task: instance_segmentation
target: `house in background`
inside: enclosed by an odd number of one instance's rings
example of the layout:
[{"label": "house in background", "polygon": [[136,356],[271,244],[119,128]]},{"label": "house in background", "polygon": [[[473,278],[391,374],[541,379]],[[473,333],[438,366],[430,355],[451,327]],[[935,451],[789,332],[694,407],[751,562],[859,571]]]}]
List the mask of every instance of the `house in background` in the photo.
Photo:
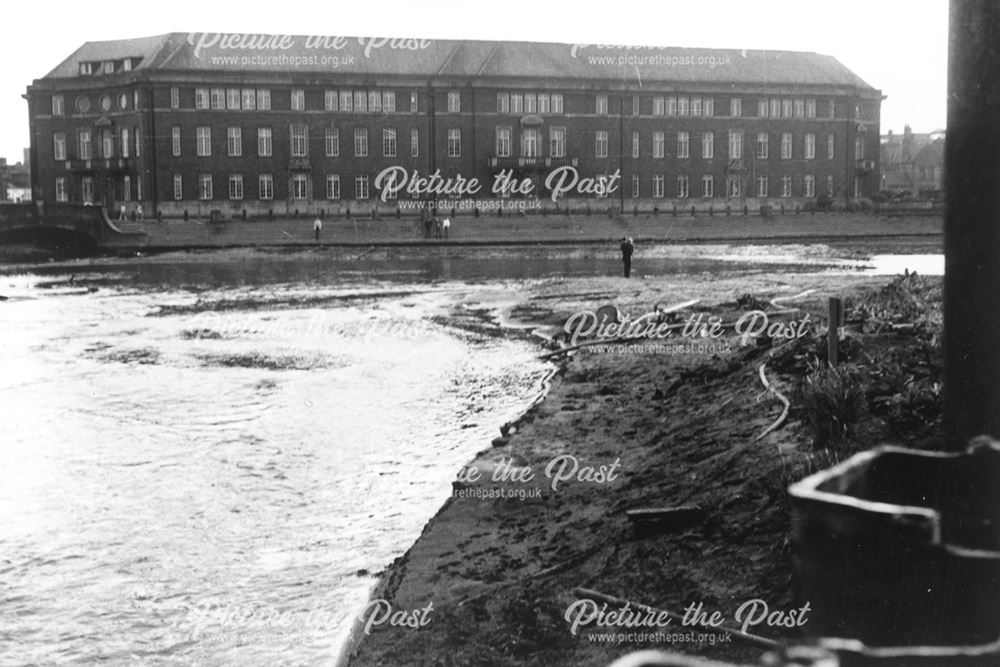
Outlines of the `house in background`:
[{"label": "house in background", "polygon": [[917,196],[934,197],[939,195],[943,189],[944,144],[945,138],[944,129],[928,133],[914,133],[907,124],[902,135],[895,134],[891,131],[887,134],[882,136],[880,150],[882,172],[881,177],[881,190],[899,194],[905,193]]}]

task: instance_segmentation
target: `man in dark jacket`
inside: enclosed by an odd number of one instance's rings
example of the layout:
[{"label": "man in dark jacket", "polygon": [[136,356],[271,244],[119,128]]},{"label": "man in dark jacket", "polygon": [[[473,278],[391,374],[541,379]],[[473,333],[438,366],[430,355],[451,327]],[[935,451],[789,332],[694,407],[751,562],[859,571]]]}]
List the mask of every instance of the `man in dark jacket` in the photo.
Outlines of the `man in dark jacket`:
[{"label": "man in dark jacket", "polygon": [[622,239],[620,246],[624,268],[624,275],[626,278],[630,277],[631,267],[631,259],[635,246],[632,237],[626,237]]}]

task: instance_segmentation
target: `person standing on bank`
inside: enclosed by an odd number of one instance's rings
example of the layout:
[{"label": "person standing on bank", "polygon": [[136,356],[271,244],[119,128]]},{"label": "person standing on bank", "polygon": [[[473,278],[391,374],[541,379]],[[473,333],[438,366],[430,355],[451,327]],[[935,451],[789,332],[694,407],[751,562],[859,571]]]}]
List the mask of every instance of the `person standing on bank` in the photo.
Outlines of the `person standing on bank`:
[{"label": "person standing on bank", "polygon": [[631,259],[635,246],[632,237],[624,237],[620,245],[624,270],[624,277],[629,278],[631,271]]},{"label": "person standing on bank", "polygon": [[320,217],[317,217],[314,222],[314,232],[315,242],[319,243],[320,237],[320,233],[322,229],[322,221]]}]

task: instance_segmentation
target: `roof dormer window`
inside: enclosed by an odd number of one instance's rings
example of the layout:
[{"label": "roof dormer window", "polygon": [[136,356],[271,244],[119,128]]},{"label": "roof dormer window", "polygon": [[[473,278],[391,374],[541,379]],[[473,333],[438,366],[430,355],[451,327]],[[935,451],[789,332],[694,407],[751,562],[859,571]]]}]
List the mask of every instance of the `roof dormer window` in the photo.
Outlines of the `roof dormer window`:
[{"label": "roof dormer window", "polygon": [[113,74],[115,71],[115,65],[114,61],[104,61],[102,67],[104,74]]},{"label": "roof dormer window", "polygon": [[131,71],[133,63],[132,64],[132,59],[128,58],[123,61],[123,63],[122,70],[126,72]]},{"label": "roof dormer window", "polygon": [[89,62],[80,62],[80,75],[91,75],[93,72],[93,64]]}]

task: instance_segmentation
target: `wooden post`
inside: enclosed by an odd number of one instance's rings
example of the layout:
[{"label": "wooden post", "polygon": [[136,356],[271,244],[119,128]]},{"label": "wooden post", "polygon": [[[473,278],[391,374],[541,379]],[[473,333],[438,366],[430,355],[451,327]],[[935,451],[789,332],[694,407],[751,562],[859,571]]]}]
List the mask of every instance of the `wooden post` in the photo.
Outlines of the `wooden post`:
[{"label": "wooden post", "polygon": [[828,365],[832,368],[837,366],[839,362],[839,334],[840,328],[843,318],[843,304],[840,298],[832,297],[829,299],[828,336]]},{"label": "wooden post", "polygon": [[954,449],[963,449],[969,438],[982,434],[1000,438],[1000,186],[1000,48],[1000,4],[992,0],[950,0],[947,137],[945,151],[945,189],[947,202],[944,229],[945,265],[944,294],[944,426]]}]

